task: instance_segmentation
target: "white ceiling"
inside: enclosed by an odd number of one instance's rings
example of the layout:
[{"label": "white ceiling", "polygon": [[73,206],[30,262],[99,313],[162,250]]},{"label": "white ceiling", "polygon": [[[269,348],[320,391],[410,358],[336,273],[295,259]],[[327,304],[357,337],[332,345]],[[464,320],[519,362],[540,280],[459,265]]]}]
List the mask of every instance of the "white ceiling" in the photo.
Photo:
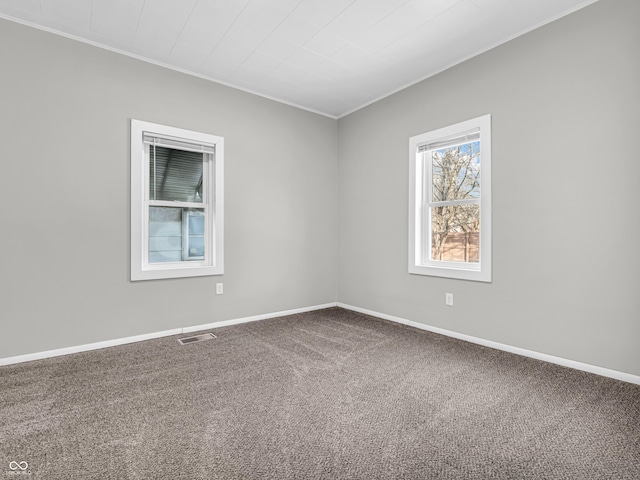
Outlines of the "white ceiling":
[{"label": "white ceiling", "polygon": [[342,116],[497,45],[592,3],[597,0],[0,0],[0,16],[84,41],[333,117]]}]

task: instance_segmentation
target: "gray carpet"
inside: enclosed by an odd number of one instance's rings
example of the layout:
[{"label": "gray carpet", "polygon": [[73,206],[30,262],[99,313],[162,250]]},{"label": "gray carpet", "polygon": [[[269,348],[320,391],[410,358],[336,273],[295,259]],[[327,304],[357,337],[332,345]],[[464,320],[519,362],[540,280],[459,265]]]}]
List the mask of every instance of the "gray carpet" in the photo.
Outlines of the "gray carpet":
[{"label": "gray carpet", "polygon": [[0,478],[77,479],[523,479],[640,479],[640,387],[463,342],[337,308],[215,329],[218,339],[182,346],[172,337],[0,368]]}]

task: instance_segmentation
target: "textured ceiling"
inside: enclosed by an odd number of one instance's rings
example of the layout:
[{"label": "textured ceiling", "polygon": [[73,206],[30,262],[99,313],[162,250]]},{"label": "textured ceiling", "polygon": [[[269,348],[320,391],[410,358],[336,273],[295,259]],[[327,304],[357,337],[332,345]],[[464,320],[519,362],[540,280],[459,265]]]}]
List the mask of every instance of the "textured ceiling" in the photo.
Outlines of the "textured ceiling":
[{"label": "textured ceiling", "polygon": [[510,39],[592,3],[597,0],[0,0],[0,16],[170,67],[333,117],[342,116]]}]

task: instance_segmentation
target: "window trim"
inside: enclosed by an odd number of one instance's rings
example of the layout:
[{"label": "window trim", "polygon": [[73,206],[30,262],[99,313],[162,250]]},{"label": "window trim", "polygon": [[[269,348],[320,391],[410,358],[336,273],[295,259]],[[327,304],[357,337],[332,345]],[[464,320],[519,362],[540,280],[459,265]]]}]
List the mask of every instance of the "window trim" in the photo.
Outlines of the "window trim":
[{"label": "window trim", "polygon": [[[224,168],[224,137],[131,119],[131,281],[215,275],[224,274],[224,223],[223,212],[224,186],[223,182]],[[211,158],[204,165],[203,173],[206,177],[209,189],[203,190],[202,203],[151,200],[149,196],[149,162],[148,147],[145,147],[145,137],[151,136],[174,142],[172,148],[190,150],[188,146],[204,146],[200,149],[194,147],[194,151],[201,151]],[[205,224],[205,258],[201,260],[159,263],[149,263],[149,206],[186,207],[204,209],[206,217]]]},{"label": "window trim", "polygon": [[[409,141],[409,231],[408,270],[410,274],[414,274],[486,282],[492,282],[491,187],[491,115],[487,114],[479,117],[411,137]],[[430,243],[431,234],[430,227],[423,226],[423,192],[431,192],[431,172],[426,176],[428,184],[426,189],[423,183],[423,176],[422,156],[419,152],[419,147],[459,137],[479,129],[480,137],[480,217],[481,221],[479,254],[480,260],[477,264],[428,260],[424,261],[423,238],[427,234]]]}]

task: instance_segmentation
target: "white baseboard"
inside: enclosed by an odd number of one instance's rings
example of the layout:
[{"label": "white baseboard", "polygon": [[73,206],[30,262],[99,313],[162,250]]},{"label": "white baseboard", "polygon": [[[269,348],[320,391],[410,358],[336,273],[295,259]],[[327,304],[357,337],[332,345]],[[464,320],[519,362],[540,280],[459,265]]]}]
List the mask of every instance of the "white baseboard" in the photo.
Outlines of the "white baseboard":
[{"label": "white baseboard", "polygon": [[640,376],[630,374],[571,360],[504,344],[443,329],[431,326],[394,316],[361,308],[338,302],[336,306],[346,309],[421,329],[492,348],[532,358],[567,367],[631,383],[640,385]]},{"label": "white baseboard", "polygon": [[640,376],[630,374],[550,355],[447,330],[398,317],[338,302],[252,316],[193,326],[184,327],[163,331],[75,346],[52,350],[4,358],[0,358],[0,366],[15,364],[104,348],[163,337],[234,325],[328,308],[335,306],[436,333],[492,348],[599,375],[631,383],[640,385]]},{"label": "white baseboard", "polygon": [[4,358],[0,358],[0,366],[26,362],[54,357],[115,346],[125,344],[138,342],[142,341],[166,336],[175,335],[182,333],[182,328],[169,330],[116,339],[87,344],[68,347],[52,350],[39,352]]},{"label": "white baseboard", "polygon": [[265,314],[235,319],[188,327],[184,327],[181,333],[189,333],[212,328],[216,328],[250,322],[272,318],[319,310],[337,306],[336,302],[314,306],[301,308],[284,311]]},{"label": "white baseboard", "polygon": [[4,358],[0,358],[0,366],[15,364],[93,350],[131,343],[168,336],[176,335],[214,328],[216,328],[283,316],[323,309],[337,306],[336,302],[327,304],[319,305],[271,313],[223,321],[194,326],[184,327],[163,331],[122,338],[81,345],[46,351]]}]

